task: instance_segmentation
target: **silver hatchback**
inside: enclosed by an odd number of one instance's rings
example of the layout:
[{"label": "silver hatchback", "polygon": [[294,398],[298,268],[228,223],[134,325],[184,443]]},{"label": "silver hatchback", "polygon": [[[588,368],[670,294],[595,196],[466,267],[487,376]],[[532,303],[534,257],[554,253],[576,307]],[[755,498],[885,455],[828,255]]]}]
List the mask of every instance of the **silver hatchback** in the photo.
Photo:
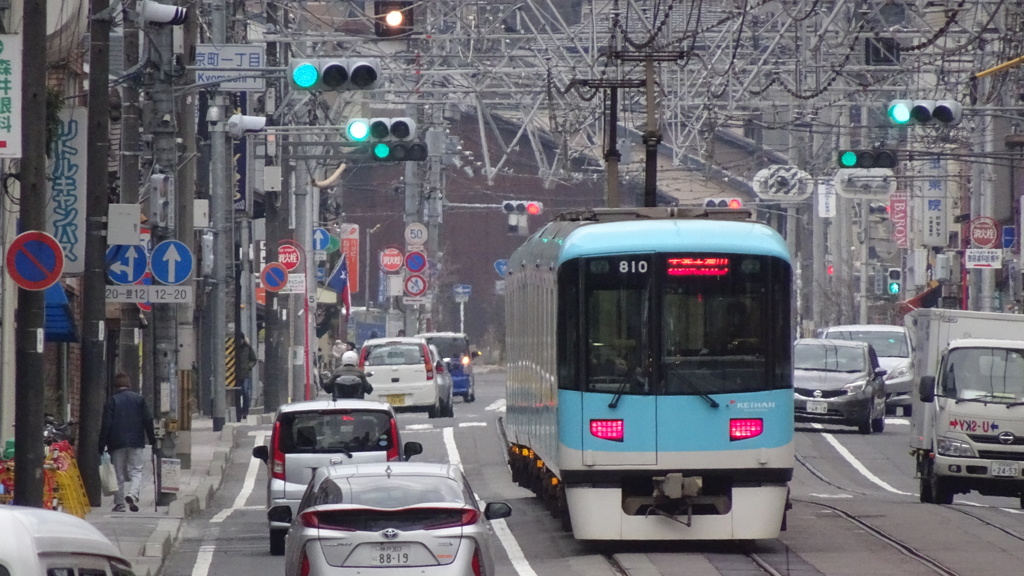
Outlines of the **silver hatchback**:
[{"label": "silver hatchback", "polygon": [[512,507],[503,502],[490,502],[481,510],[460,468],[449,464],[395,462],[333,467],[317,470],[293,518],[283,510],[277,520],[292,521],[285,542],[285,576],[335,576],[365,574],[373,569],[389,575],[404,574],[458,576],[477,576],[494,573],[492,550],[493,535],[489,521],[510,516]]},{"label": "silver hatchback", "polygon": [[289,523],[273,520],[284,510],[291,514],[299,502],[316,470],[335,465],[352,465],[370,462],[402,461],[422,452],[422,445],[417,442],[402,443],[394,411],[385,403],[360,400],[316,401],[293,402],[281,406],[276,415],[269,446],[255,446],[252,455],[268,465],[267,502],[271,555],[284,554],[284,539]]}]

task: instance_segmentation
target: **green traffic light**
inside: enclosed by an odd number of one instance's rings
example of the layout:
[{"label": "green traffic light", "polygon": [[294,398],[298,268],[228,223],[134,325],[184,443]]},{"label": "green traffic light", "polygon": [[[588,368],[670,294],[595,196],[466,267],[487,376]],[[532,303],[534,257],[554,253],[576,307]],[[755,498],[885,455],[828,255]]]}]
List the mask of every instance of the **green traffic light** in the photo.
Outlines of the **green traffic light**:
[{"label": "green traffic light", "polygon": [[364,119],[353,119],[347,124],[346,131],[348,138],[353,141],[363,141],[367,139],[370,131],[369,122]]},{"label": "green traffic light", "polygon": [[900,293],[900,286],[899,282],[892,281],[888,283],[888,290],[889,294],[895,295]]},{"label": "green traffic light", "polygon": [[374,156],[378,159],[385,159],[389,156],[390,152],[390,146],[385,143],[378,143],[373,146],[373,152]]},{"label": "green traffic light", "polygon": [[318,68],[309,62],[300,64],[293,69],[292,74],[293,81],[298,87],[306,89],[310,88],[316,84],[318,80],[319,74]]},{"label": "green traffic light", "polygon": [[896,101],[891,104],[888,109],[888,116],[893,123],[899,125],[904,125],[909,123],[911,119],[911,108],[904,101]]},{"label": "green traffic light", "polygon": [[851,168],[856,167],[858,158],[856,152],[851,150],[845,150],[847,151],[842,151],[839,158],[839,162],[841,166],[847,168]]}]

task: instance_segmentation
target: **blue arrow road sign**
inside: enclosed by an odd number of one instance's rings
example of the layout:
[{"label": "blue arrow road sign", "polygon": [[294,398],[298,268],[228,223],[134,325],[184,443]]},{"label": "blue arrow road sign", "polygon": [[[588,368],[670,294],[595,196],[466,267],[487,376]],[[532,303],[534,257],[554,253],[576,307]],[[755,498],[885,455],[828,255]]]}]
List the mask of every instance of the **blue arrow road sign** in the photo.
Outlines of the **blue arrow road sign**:
[{"label": "blue arrow road sign", "polygon": [[471,285],[464,285],[458,284],[460,285],[454,285],[454,292],[456,296],[469,296],[471,293]]},{"label": "blue arrow road sign", "polygon": [[330,242],[330,235],[325,228],[315,228],[313,235],[313,247],[315,251],[326,251]]},{"label": "blue arrow road sign", "polygon": [[494,267],[499,276],[503,278],[506,276],[508,261],[507,259],[499,259],[494,262]]},{"label": "blue arrow road sign", "polygon": [[142,278],[148,268],[148,258],[144,248],[139,245],[113,245],[106,250],[107,274],[111,281],[122,285],[133,284]]},{"label": "blue arrow road sign", "polygon": [[194,262],[194,256],[184,243],[176,240],[167,240],[160,243],[153,249],[150,266],[153,276],[161,283],[171,285],[177,285],[188,279],[192,273]]},{"label": "blue arrow road sign", "polygon": [[1008,249],[1012,248],[1016,239],[1016,226],[1003,226],[1002,229],[1003,249]]}]

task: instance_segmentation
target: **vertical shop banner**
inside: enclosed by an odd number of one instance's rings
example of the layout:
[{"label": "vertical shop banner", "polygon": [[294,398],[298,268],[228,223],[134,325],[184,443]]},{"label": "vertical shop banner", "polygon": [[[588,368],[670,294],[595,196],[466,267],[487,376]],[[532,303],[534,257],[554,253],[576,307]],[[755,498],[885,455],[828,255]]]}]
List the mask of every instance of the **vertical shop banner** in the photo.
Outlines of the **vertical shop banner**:
[{"label": "vertical shop banner", "polygon": [[920,164],[919,175],[915,182],[917,190],[917,196],[920,200],[919,209],[915,211],[919,228],[921,232],[921,243],[925,246],[946,246],[949,240],[948,235],[948,218],[949,202],[947,192],[948,185],[946,164],[940,157],[933,157]]},{"label": "vertical shop banner", "polygon": [[0,34],[0,158],[21,158],[22,152],[21,106],[22,100],[22,68],[23,56],[22,39],[21,35]]},{"label": "vertical shop banner", "polygon": [[[233,175],[233,210],[237,212],[247,212],[249,208],[247,186],[249,178],[248,167],[250,163],[249,138],[244,137],[232,139]],[[237,105],[234,113],[247,114],[247,96],[245,92],[240,92],[236,98]]]},{"label": "vertical shop banner", "polygon": [[341,239],[340,251],[347,256],[347,260],[349,279],[350,293],[358,293],[360,286],[361,271],[360,269],[361,261],[359,252],[360,242],[360,227],[355,224],[341,224],[340,241]]},{"label": "vertical shop banner", "polygon": [[48,171],[49,183],[46,202],[47,230],[63,248],[65,261],[64,274],[69,275],[84,273],[87,188],[86,182],[87,168],[87,107],[68,107],[61,111],[59,129],[54,143]]},{"label": "vertical shop banner", "polygon": [[906,249],[910,247],[910,229],[909,225],[910,219],[909,199],[906,193],[902,192],[898,192],[891,195],[890,200],[890,219],[892,226],[892,240],[899,248]]}]

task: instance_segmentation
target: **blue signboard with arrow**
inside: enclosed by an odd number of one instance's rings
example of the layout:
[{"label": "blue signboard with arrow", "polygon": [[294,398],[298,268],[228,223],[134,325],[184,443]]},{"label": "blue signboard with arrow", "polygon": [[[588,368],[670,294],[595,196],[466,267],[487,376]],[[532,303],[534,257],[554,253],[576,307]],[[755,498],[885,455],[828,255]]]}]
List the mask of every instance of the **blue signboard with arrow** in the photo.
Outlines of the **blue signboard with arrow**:
[{"label": "blue signboard with arrow", "polygon": [[326,229],[318,227],[314,229],[313,238],[313,247],[315,251],[326,251],[330,243],[330,235]]},{"label": "blue signboard with arrow", "polygon": [[194,258],[192,253],[184,243],[176,240],[167,240],[160,243],[153,249],[150,266],[153,275],[159,282],[169,285],[177,285],[188,279],[192,274],[194,263]]},{"label": "blue signboard with arrow", "polygon": [[117,284],[124,285],[133,284],[142,278],[148,268],[148,257],[144,248],[139,245],[113,245],[106,250],[107,274],[111,281]]}]

